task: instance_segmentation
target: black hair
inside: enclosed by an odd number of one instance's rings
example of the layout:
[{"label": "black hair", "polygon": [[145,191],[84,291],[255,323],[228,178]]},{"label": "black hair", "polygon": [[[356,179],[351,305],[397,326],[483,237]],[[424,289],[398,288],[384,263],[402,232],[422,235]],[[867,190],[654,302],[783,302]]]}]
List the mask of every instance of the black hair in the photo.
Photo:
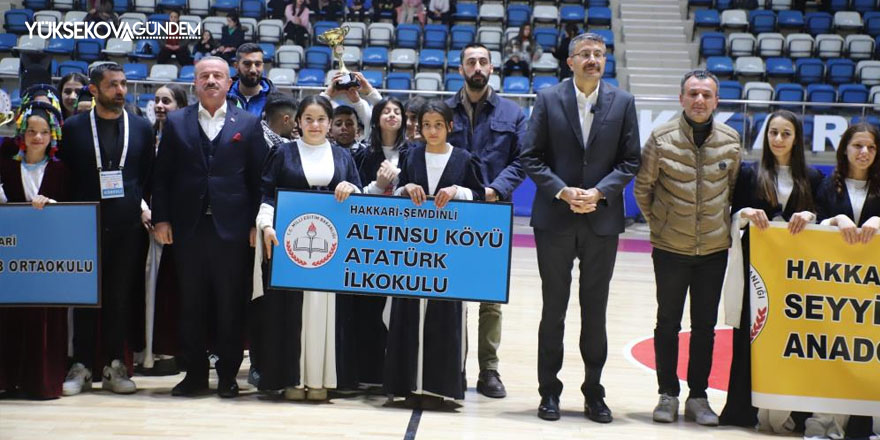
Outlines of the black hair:
[{"label": "black hair", "polygon": [[423,129],[423,118],[425,114],[432,113],[439,113],[444,119],[444,121],[447,126],[453,122],[454,117],[452,109],[441,99],[432,99],[425,104],[418,116],[419,128],[419,132],[421,133]]},{"label": "black hair", "polygon": [[339,105],[333,110],[332,117],[334,120],[338,116],[348,115],[352,115],[357,116],[356,112],[352,107],[345,105]]},{"label": "black hair", "polygon": [[685,74],[681,81],[680,92],[683,96],[685,92],[685,84],[689,78],[695,77],[699,80],[710,79],[715,83],[716,87],[716,96],[721,85],[716,75],[707,70],[698,69],[689,72]]},{"label": "black hair", "polygon": [[395,147],[398,148],[405,142],[406,126],[407,120],[403,105],[401,101],[394,97],[387,97],[382,100],[373,107],[370,123],[371,130],[369,147],[375,151],[380,151],[383,145],[380,124],[380,119],[385,108],[389,104],[393,104],[401,109],[401,124],[395,139]]},{"label": "black hair", "polygon": [[241,24],[240,19],[237,13],[233,12],[227,15],[227,18],[232,20],[235,24],[235,27],[240,28]]},{"label": "black hair", "polygon": [[486,50],[487,54],[491,54],[491,53],[488,48],[484,45],[483,44],[474,42],[475,43],[470,43],[465,46],[465,47],[461,49],[460,54],[460,63],[464,65],[464,61],[465,53],[467,49],[480,48]]},{"label": "black hair", "polygon": [[63,93],[63,89],[65,84],[69,82],[74,81],[78,82],[83,85],[88,85],[89,81],[89,78],[82,74],[78,72],[72,72],[62,77],[59,82],[58,85],[59,92]]},{"label": "black hair", "polygon": [[105,64],[100,64],[92,69],[89,74],[90,84],[94,84],[95,86],[99,86],[104,77],[106,72],[120,72],[124,73],[124,69],[119,64],[113,63],[103,63]]},{"label": "black hair", "polygon": [[317,105],[321,107],[327,115],[328,119],[332,120],[333,108],[330,100],[323,96],[319,95],[309,95],[301,100],[297,111],[296,118],[295,118],[299,127],[301,137],[303,135],[302,130],[302,125],[300,122],[306,108],[312,105]]},{"label": "black hair", "polygon": [[[849,175],[849,161],[846,150],[854,135],[858,133],[867,132],[873,137],[875,144],[880,144],[880,131],[874,126],[865,122],[861,122],[850,126],[842,135],[836,153],[837,164],[832,176],[832,180],[838,193],[843,193],[846,189],[845,180]],[[868,170],[867,184],[868,190],[868,197],[880,196],[880,157],[875,156],[875,158]]]},{"label": "black hair", "polygon": [[237,48],[236,53],[236,59],[240,59],[242,55],[250,54],[255,52],[264,53],[262,48],[258,44],[254,43],[244,43]]},{"label": "black hair", "polygon": [[268,95],[264,109],[264,118],[266,121],[270,121],[283,114],[289,114],[292,116],[296,115],[297,106],[294,98],[279,92],[273,92]]},{"label": "black hair", "polygon": [[414,113],[416,116],[420,115],[422,109],[428,101],[426,98],[421,95],[415,95],[407,100],[405,107],[403,108],[404,112]]},{"label": "black hair", "polygon": [[808,176],[803,141],[803,126],[797,115],[790,111],[782,109],[771,113],[768,117],[763,142],[763,149],[760,163],[757,169],[756,187],[758,197],[773,205],[778,204],[776,187],[777,181],[777,164],[770,145],[770,123],[776,118],[780,118],[792,124],[794,128],[794,137],[791,152],[790,167],[794,184],[792,195],[796,197],[798,204],[795,208],[795,212],[815,210],[810,183]]}]

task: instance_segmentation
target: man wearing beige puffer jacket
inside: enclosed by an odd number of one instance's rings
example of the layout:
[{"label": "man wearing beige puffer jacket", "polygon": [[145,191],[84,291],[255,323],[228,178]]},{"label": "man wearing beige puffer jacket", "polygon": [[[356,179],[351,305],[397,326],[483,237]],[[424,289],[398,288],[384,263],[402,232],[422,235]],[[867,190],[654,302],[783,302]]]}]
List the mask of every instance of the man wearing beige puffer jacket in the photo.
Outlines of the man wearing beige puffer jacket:
[{"label": "man wearing beige puffer jacket", "polygon": [[730,240],[730,206],[741,159],[740,139],[737,132],[729,126],[713,120],[713,113],[718,103],[718,79],[708,71],[694,71],[685,75],[682,81],[680,100],[684,111],[680,116],[654,129],[642,150],[642,164],[633,189],[639,206],[649,224],[657,292],[658,309],[654,340],[660,399],[653,413],[653,420],[659,422],[672,422],[677,420],[680,388],[677,375],[678,339],[686,296],[690,289],[691,334],[689,352],[688,379],[689,395],[685,407],[685,418],[707,426],[718,425],[718,417],[709,406],[706,391],[712,360],[714,332]]}]

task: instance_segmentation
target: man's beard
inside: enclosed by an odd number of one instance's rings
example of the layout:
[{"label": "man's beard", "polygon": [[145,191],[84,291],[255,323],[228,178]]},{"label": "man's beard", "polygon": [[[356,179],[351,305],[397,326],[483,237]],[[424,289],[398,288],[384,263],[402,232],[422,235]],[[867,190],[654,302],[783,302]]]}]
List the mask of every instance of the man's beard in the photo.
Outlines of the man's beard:
[{"label": "man's beard", "polygon": [[469,77],[466,77],[466,83],[469,89],[474,90],[482,90],[486,85],[488,81],[487,77],[480,75],[478,78],[477,73]]},{"label": "man's beard", "polygon": [[120,112],[125,103],[120,104],[115,101],[115,98],[104,95],[99,94],[97,100],[101,105],[103,107],[107,109],[116,112]]},{"label": "man's beard", "polygon": [[239,79],[243,85],[250,88],[259,85],[261,81],[261,77],[256,77],[254,78],[248,75],[239,74]]}]

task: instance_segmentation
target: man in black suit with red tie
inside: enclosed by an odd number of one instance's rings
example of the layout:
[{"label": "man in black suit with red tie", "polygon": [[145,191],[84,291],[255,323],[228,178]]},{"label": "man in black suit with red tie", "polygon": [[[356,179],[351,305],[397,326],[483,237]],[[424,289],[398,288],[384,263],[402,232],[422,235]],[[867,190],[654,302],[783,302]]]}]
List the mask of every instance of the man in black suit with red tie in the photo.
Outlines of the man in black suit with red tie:
[{"label": "man in black suit with red tie", "polygon": [[[227,63],[218,57],[207,57],[200,60],[195,69],[195,87],[199,102],[169,115],[160,144],[154,173],[152,218],[158,240],[165,244],[174,243],[181,297],[180,326],[183,356],[187,367],[186,378],[171,390],[174,396],[190,396],[208,389],[208,364],[206,349],[206,313],[215,313],[218,390],[219,397],[236,397],[239,390],[235,379],[242,361],[244,316],[252,274],[250,246],[254,245],[256,216],[259,205],[261,168],[267,151],[259,118],[226,102],[226,95],[231,85]],[[212,304],[217,310],[208,309]]]},{"label": "man in black suit with red tie", "polygon": [[573,78],[540,92],[533,110],[521,155],[522,165],[537,187],[531,219],[534,232],[542,289],[543,307],[539,333],[538,362],[539,392],[542,398],[537,415],[544,420],[558,420],[562,383],[556,376],[562,365],[564,323],[569,296],[573,260],[578,257],[580,270],[579,295],[581,315],[580,351],[585,364],[585,380],[581,388],[585,398],[585,415],[593,421],[607,423],[612,421],[611,411],[604,402],[605,391],[599,380],[608,353],[605,318],[609,287],[615,261],[619,234],[624,231],[624,189],[637,173],[640,162],[640,141],[633,95],[601,81],[606,59],[606,46],[601,36],[588,33],[573,38],[569,46],[568,64],[574,73]]}]

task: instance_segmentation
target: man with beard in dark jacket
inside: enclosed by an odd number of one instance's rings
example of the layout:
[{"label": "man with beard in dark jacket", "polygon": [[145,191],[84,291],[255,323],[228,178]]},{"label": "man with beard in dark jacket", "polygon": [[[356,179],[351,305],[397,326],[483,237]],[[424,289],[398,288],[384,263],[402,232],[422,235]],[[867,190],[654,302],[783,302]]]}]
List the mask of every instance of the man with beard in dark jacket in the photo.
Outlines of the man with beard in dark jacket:
[{"label": "man with beard in dark jacket", "polygon": [[276,91],[274,84],[263,76],[264,65],[263,60],[264,54],[262,48],[258,45],[251,42],[240,45],[236,52],[236,59],[237,79],[233,84],[228,94],[228,99],[235,103],[239,107],[260,118],[269,94]]}]

